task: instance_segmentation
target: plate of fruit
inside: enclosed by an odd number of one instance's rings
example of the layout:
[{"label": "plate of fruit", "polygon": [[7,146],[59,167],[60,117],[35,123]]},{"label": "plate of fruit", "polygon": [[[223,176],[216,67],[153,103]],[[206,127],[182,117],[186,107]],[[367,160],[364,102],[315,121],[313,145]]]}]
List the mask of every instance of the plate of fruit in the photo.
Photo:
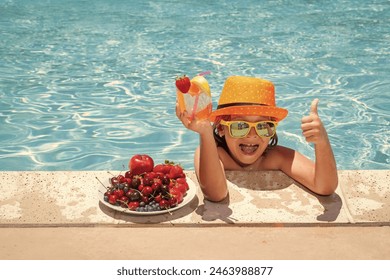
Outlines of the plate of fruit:
[{"label": "plate of fruit", "polygon": [[129,170],[122,174],[116,175],[110,174],[107,186],[100,181],[101,183],[98,193],[99,199],[103,204],[114,210],[136,215],[155,215],[167,213],[171,213],[185,206],[192,201],[196,194],[196,185],[191,179],[187,178],[181,166],[169,161],[155,165],[153,159],[148,155],[134,155],[129,162]]}]

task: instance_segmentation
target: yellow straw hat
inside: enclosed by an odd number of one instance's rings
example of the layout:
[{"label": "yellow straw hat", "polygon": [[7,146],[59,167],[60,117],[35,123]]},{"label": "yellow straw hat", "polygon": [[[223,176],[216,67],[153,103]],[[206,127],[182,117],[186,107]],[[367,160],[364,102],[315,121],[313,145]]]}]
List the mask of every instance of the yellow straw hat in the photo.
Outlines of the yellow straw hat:
[{"label": "yellow straw hat", "polygon": [[267,80],[252,77],[232,76],[226,79],[219,101],[217,109],[208,117],[210,121],[214,122],[217,116],[228,115],[251,115],[268,116],[273,118],[278,122],[285,118],[288,113],[287,109],[276,107],[275,98],[275,89],[273,83]]}]

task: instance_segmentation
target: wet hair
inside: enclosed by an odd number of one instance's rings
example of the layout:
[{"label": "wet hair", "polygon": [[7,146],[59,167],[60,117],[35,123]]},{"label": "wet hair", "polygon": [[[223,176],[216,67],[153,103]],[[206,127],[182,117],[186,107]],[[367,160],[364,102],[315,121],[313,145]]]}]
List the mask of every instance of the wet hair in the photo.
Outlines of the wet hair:
[{"label": "wet hair", "polygon": [[[232,119],[232,115],[221,115],[223,116],[218,116],[215,120],[213,126],[213,135],[216,143],[218,147],[222,147],[226,152],[230,154],[230,152],[226,142],[225,136],[220,136],[219,133],[222,129],[222,125],[220,124],[221,120],[228,121]],[[263,154],[264,156],[270,150],[277,145],[278,141],[278,137],[276,132],[270,139],[270,140],[266,149]]]}]

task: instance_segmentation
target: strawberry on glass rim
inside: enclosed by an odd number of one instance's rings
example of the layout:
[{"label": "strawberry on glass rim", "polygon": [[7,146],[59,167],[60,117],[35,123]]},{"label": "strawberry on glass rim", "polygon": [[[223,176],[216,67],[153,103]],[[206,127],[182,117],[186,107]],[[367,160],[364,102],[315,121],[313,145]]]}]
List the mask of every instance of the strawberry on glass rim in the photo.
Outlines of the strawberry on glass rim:
[{"label": "strawberry on glass rim", "polygon": [[178,79],[176,79],[177,97],[178,104],[181,112],[187,111],[189,115],[189,120],[198,119],[207,119],[211,113],[212,109],[212,104],[211,93],[210,88],[208,82],[204,76],[211,73],[210,71],[206,71],[192,78],[191,80],[185,75]]},{"label": "strawberry on glass rim", "polygon": [[189,77],[186,76],[186,75],[182,75],[184,76],[176,77],[176,81],[175,83],[178,90],[183,93],[187,93],[189,91],[191,84]]}]

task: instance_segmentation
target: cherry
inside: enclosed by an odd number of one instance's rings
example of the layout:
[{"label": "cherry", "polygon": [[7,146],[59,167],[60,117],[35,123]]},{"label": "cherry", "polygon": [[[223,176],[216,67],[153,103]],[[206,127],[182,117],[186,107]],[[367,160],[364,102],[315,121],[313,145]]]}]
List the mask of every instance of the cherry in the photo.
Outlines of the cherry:
[{"label": "cherry", "polygon": [[149,202],[149,198],[148,197],[141,194],[140,197],[140,201],[144,203],[144,204],[148,204]]},{"label": "cherry", "polygon": [[117,177],[112,177],[110,180],[110,184],[114,187],[116,187],[119,183],[119,179],[118,181]]},{"label": "cherry", "polygon": [[124,195],[125,196],[123,196],[118,199],[119,201],[127,203],[129,200],[129,198],[128,197]]},{"label": "cherry", "polygon": [[158,195],[154,197],[154,201],[158,203],[162,200],[162,196],[163,195],[159,194]]},{"label": "cherry", "polygon": [[168,200],[164,199],[162,199],[159,203],[160,208],[164,209],[168,209],[169,208],[169,204]]},{"label": "cherry", "polygon": [[114,192],[114,196],[115,194],[118,198],[124,196],[124,192],[123,189],[116,189]]},{"label": "cherry", "polygon": [[142,181],[143,185],[147,186],[151,186],[153,182],[153,179],[147,178],[148,177],[144,178],[143,179]]},{"label": "cherry", "polygon": [[118,198],[115,194],[111,194],[110,196],[109,194],[108,201],[109,203],[115,205],[117,202],[117,198]]},{"label": "cherry", "polygon": [[128,204],[129,198],[127,196],[123,196],[121,197],[116,201],[120,202],[120,206],[126,208],[127,206],[127,202]]},{"label": "cherry", "polygon": [[170,178],[168,176],[164,175],[164,177],[162,179],[162,184],[164,185],[168,185],[170,182]]},{"label": "cherry", "polygon": [[126,195],[130,201],[139,201],[141,197],[141,194],[137,191],[133,189],[129,190],[126,194]]},{"label": "cherry", "polygon": [[158,182],[154,182],[151,187],[153,191],[154,193],[155,191],[155,193],[160,191],[162,184]]},{"label": "cherry", "polygon": [[131,179],[133,175],[132,175],[131,171],[127,171],[125,174],[125,178],[127,178]]},{"label": "cherry", "polygon": [[152,187],[148,186],[146,186],[142,189],[141,193],[145,196],[148,196],[152,194],[153,192],[153,191]]},{"label": "cherry", "polygon": [[168,193],[169,193],[169,187],[166,185],[162,185],[160,188],[162,194],[164,195]]},{"label": "cherry", "polygon": [[140,181],[139,177],[133,177],[131,181],[130,186],[135,189],[137,189],[140,184],[141,184],[141,179]]},{"label": "cherry", "polygon": [[171,208],[176,206],[178,205],[178,201],[176,197],[170,197],[168,201],[169,205]]},{"label": "cherry", "polygon": [[125,181],[125,177],[123,175],[119,175],[118,174],[117,179],[120,183],[124,183]]},{"label": "cherry", "polygon": [[183,200],[183,194],[176,188],[172,188],[170,191],[170,193],[171,197],[175,197],[177,199],[178,203],[181,203]]},{"label": "cherry", "polygon": [[125,179],[125,184],[129,185],[129,187],[132,181],[132,178],[127,178],[126,176],[125,178],[124,181]]},{"label": "cherry", "polygon": [[128,203],[128,208],[131,210],[136,210],[137,206],[138,208],[140,203],[137,201],[132,201]]},{"label": "cherry", "polygon": [[145,173],[144,178],[145,179],[147,179],[153,181],[153,179],[157,178],[157,173],[156,173],[152,171],[152,172]]}]

